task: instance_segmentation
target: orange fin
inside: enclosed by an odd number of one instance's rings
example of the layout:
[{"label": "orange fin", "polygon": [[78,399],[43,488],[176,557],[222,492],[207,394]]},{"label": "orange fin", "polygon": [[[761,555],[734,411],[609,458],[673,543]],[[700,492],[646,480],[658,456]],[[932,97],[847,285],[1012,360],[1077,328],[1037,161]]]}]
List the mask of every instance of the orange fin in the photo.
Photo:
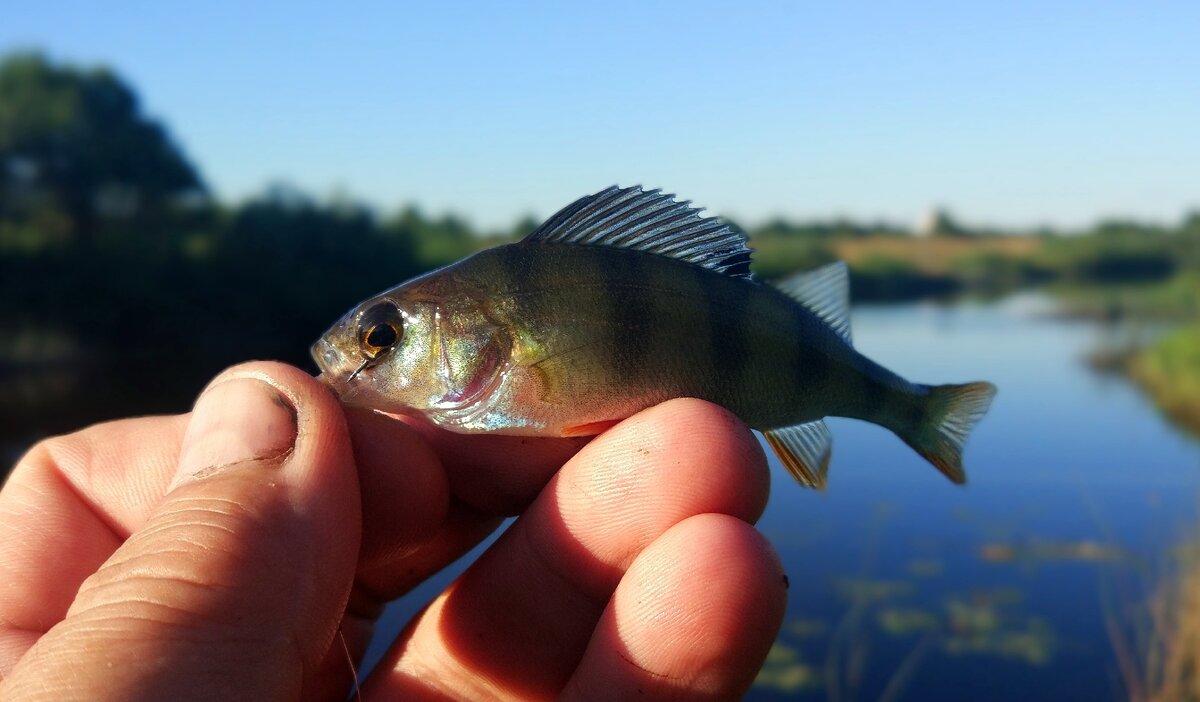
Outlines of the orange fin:
[{"label": "orange fin", "polygon": [[622,420],[612,419],[569,426],[564,429],[561,434],[564,437],[576,437],[593,436],[601,433],[611,428]]},{"label": "orange fin", "polygon": [[832,437],[823,420],[816,420],[808,423],[764,431],[764,435],[771,447],[786,469],[801,486],[822,490],[825,486],[832,449]]}]

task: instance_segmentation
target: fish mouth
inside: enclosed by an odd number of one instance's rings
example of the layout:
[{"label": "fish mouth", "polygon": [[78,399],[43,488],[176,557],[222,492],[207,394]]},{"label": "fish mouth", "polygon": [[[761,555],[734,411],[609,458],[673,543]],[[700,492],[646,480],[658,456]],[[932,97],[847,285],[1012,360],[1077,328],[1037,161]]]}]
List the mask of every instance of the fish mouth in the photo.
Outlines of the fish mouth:
[{"label": "fish mouth", "polygon": [[343,357],[327,339],[320,339],[310,347],[310,354],[326,382],[332,383],[334,379],[347,375],[338,369],[344,365]]},{"label": "fish mouth", "polygon": [[325,339],[320,339],[310,347],[310,353],[319,371],[317,379],[329,387],[342,402],[352,405],[354,399],[350,382],[361,366],[355,367],[348,364],[345,356],[338,351],[336,347]]}]

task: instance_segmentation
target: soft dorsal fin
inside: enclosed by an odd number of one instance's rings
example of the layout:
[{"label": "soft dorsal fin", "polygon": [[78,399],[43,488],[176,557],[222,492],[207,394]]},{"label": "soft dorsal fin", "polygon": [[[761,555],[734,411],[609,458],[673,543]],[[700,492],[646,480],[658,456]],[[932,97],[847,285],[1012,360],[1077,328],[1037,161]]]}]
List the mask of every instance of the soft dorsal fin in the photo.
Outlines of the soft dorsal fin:
[{"label": "soft dorsal fin", "polygon": [[645,191],[639,186],[624,188],[612,186],[603,191],[581,198],[558,212],[527,237],[525,241],[536,241],[622,247],[675,258],[731,276],[750,278],[750,250],[745,235],[718,219],[700,216],[701,210],[690,206],[689,201],[676,201],[675,196],[655,190]]},{"label": "soft dorsal fin", "polygon": [[814,270],[798,273],[776,284],[778,289],[799,302],[827,324],[848,344],[852,343],[850,325],[849,282],[847,265],[843,262],[837,261]]}]

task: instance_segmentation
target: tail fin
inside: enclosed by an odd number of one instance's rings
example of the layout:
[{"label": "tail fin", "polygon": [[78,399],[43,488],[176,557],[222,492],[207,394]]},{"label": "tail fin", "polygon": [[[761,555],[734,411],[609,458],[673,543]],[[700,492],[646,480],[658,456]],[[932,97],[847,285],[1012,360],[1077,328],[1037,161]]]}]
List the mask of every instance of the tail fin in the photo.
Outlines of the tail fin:
[{"label": "tail fin", "polygon": [[996,386],[986,382],[976,382],[959,385],[942,385],[929,387],[924,403],[924,413],[919,424],[912,430],[898,433],[903,440],[934,465],[955,484],[965,484],[966,476],[962,466],[962,450],[970,431],[987,411],[996,392]]}]

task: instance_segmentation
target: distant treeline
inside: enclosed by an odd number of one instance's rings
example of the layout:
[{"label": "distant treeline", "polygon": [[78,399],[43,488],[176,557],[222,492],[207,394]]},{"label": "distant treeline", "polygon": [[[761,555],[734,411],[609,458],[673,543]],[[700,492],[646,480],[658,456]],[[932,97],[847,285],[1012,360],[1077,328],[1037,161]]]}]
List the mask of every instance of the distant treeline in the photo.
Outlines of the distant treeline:
[{"label": "distant treeline", "polygon": [[[353,302],[431,268],[449,263],[481,247],[523,235],[538,223],[529,217],[503,232],[478,232],[455,215],[432,216],[412,207],[384,215],[344,197],[322,201],[279,185],[238,206],[213,201],[199,171],[176,146],[165,126],[142,113],[135,91],[111,71],[58,64],[36,54],[18,54],[0,62],[0,364],[74,362],[81,356],[147,356],[166,364],[214,366],[250,357],[271,357],[304,363],[309,343]],[[940,212],[923,238],[888,224],[770,222],[747,230],[756,249],[757,273],[770,279],[842,257],[852,264],[855,294],[862,299],[891,299],[979,288],[999,289],[1059,279],[1103,282],[1166,279],[1183,268],[1200,269],[1200,213],[1168,228],[1114,221],[1068,235],[1046,232],[1024,235],[972,230]]]},{"label": "distant treeline", "polygon": [[1187,215],[1176,226],[1158,226],[1129,221],[1106,221],[1084,231],[1020,233],[978,230],[957,226],[950,233],[937,231],[920,236],[894,228],[841,225],[786,225],[780,221],[749,232],[756,250],[757,272],[764,277],[778,277],[834,258],[849,261],[857,299],[899,299],[972,290],[1002,291],[1030,285],[1057,281],[1085,284],[1139,283],[1165,280],[1184,270],[1200,270],[1200,211]]}]

